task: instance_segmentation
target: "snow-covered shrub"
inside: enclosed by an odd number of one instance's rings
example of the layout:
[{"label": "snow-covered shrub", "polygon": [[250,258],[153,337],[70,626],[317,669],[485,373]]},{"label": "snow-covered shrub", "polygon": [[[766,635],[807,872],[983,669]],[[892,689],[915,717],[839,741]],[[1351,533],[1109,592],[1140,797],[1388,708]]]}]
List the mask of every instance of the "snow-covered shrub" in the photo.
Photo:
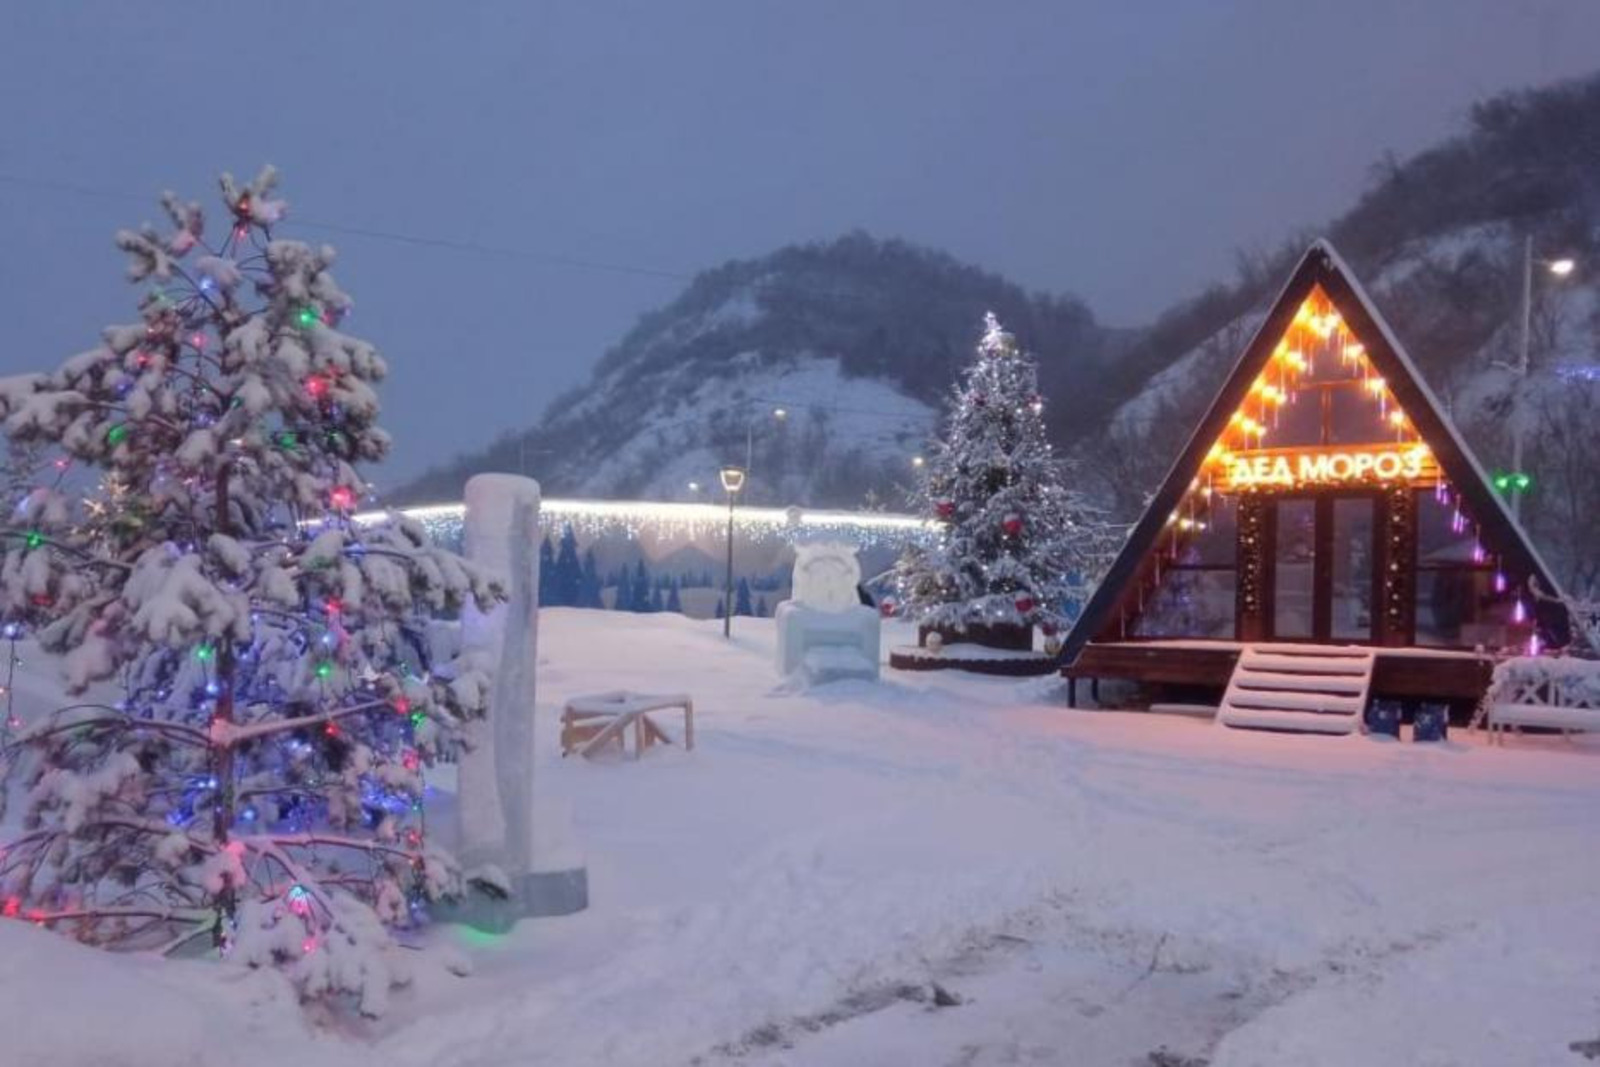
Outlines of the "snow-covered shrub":
[{"label": "snow-covered shrub", "polygon": [[353,513],[369,492],[356,466],[387,454],[375,389],[387,370],[375,347],[339,328],[352,303],[332,277],[333,250],[273,236],[285,210],[270,168],[246,186],[221,178],[226,235],[208,241],[202,208],[165,196],[170,232],[148,226],[116,236],[143,291],[138,322],[106,328],[101,343],[52,372],[0,381],[0,417],[14,447],[54,452],[50,477],[25,493],[1,532],[0,617],[33,628],[43,649],[60,655],[70,693],[118,687],[114,705],[85,701],[23,727],[0,761],[25,789],[24,833],[0,852],[0,910],[108,947],[176,952],[210,949],[245,965],[281,967],[307,999],[348,999],[374,1014],[404,976],[388,930],[415,922],[425,900],[454,890],[458,872],[422,838],[422,770],[464,721],[484,713],[488,680],[430,654],[429,620],[455,615],[470,597],[487,606],[500,592],[455,555],[432,546],[420,526],[397,516],[358,524]]}]

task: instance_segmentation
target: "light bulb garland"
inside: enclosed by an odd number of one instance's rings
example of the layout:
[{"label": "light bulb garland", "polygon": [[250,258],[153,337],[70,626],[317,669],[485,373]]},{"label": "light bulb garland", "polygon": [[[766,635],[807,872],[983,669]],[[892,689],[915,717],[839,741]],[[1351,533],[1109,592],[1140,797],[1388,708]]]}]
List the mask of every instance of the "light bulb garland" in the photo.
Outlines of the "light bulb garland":
[{"label": "light bulb garland", "polygon": [[[1244,398],[1202,460],[1200,470],[1167,517],[1163,544],[1133,587],[1139,613],[1163,579],[1162,559],[1179,561],[1187,543],[1210,528],[1215,495],[1221,489],[1237,497],[1239,627],[1245,632],[1261,630],[1266,568],[1265,508],[1256,503],[1276,490],[1310,484],[1366,484],[1385,491],[1387,528],[1382,537],[1388,564],[1380,579],[1383,618],[1388,631],[1408,630],[1415,597],[1415,576],[1409,562],[1416,548],[1408,532],[1416,527],[1415,487],[1431,485],[1436,501],[1451,508],[1450,531],[1471,543],[1468,558],[1474,567],[1491,568],[1493,595],[1507,597],[1514,584],[1483,543],[1480,533],[1412,422],[1396,402],[1388,381],[1374,370],[1367,346],[1356,337],[1319,287],[1302,302],[1262,370],[1250,383]],[[1388,438],[1403,450],[1386,452],[1383,445],[1296,453],[1292,447],[1273,452],[1260,451],[1282,424],[1282,410],[1298,403],[1298,393],[1314,380],[1318,383],[1351,383],[1373,404],[1377,418],[1374,442]],[[1499,475],[1494,483],[1502,492],[1526,489],[1526,477]],[[1533,621],[1519,598],[1512,612],[1512,622],[1520,627]]]}]

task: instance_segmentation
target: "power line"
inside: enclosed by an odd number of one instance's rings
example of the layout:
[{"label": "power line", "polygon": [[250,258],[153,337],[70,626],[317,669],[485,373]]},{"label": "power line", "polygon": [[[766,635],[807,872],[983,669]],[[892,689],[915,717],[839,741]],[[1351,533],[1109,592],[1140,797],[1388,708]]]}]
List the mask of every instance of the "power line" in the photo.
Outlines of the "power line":
[{"label": "power line", "polygon": [[[647,266],[602,261],[449,238],[410,234],[384,229],[356,227],[292,216],[285,225],[344,234],[414,246],[436,248],[533,261],[554,265],[679,281],[691,281],[694,274]],[[93,187],[65,181],[35,179],[0,171],[0,182],[15,186],[96,198],[147,202],[145,197],[122,191]]]}]

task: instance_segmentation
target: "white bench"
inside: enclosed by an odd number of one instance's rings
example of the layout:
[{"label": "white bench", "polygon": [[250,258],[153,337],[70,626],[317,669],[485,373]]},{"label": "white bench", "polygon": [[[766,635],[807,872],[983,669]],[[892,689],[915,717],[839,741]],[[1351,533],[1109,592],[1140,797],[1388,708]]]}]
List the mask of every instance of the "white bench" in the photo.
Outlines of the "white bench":
[{"label": "white bench", "polygon": [[650,712],[678,709],[684,713],[684,748],[691,751],[694,747],[693,706],[691,698],[684,694],[651,694],[626,691],[611,691],[575,697],[566,702],[562,716],[561,744],[563,757],[575,753],[591,759],[613,744],[620,754],[626,754],[628,734],[631,726],[634,739],[634,756],[641,759],[645,749],[656,743],[673,744],[672,738],[649,716]]},{"label": "white bench", "polygon": [[1600,731],[1600,708],[1524,703],[1496,703],[1488,705],[1486,721],[1491,743],[1504,744],[1504,734],[1509,728],[1536,727],[1561,730],[1565,733]]}]

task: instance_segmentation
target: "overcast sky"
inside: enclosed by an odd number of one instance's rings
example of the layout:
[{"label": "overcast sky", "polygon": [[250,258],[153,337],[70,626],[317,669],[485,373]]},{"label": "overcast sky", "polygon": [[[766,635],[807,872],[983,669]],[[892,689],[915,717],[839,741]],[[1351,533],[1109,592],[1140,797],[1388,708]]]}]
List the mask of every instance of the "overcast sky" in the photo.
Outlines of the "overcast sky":
[{"label": "overcast sky", "polygon": [[[339,245],[342,281],[358,302],[348,328],[379,343],[391,363],[384,421],[398,441],[394,461],[373,475],[381,487],[532,420],[555,393],[578,382],[640,312],[672,298],[694,270],[858,227],[939,247],[1037,289],[1077,293],[1108,323],[1137,324],[1231,270],[1236,249],[1262,247],[1344,210],[1383,151],[1406,155],[1455,130],[1476,97],[1600,69],[1600,3],[1595,0],[1233,0],[981,3],[970,1],[489,2],[0,2],[0,315],[0,373],[42,369],[94,343],[100,325],[134,317],[112,231],[160,215],[153,198],[164,187],[212,201],[215,172],[279,165],[300,235]],[[309,221],[478,247],[469,250],[316,229]]]}]

